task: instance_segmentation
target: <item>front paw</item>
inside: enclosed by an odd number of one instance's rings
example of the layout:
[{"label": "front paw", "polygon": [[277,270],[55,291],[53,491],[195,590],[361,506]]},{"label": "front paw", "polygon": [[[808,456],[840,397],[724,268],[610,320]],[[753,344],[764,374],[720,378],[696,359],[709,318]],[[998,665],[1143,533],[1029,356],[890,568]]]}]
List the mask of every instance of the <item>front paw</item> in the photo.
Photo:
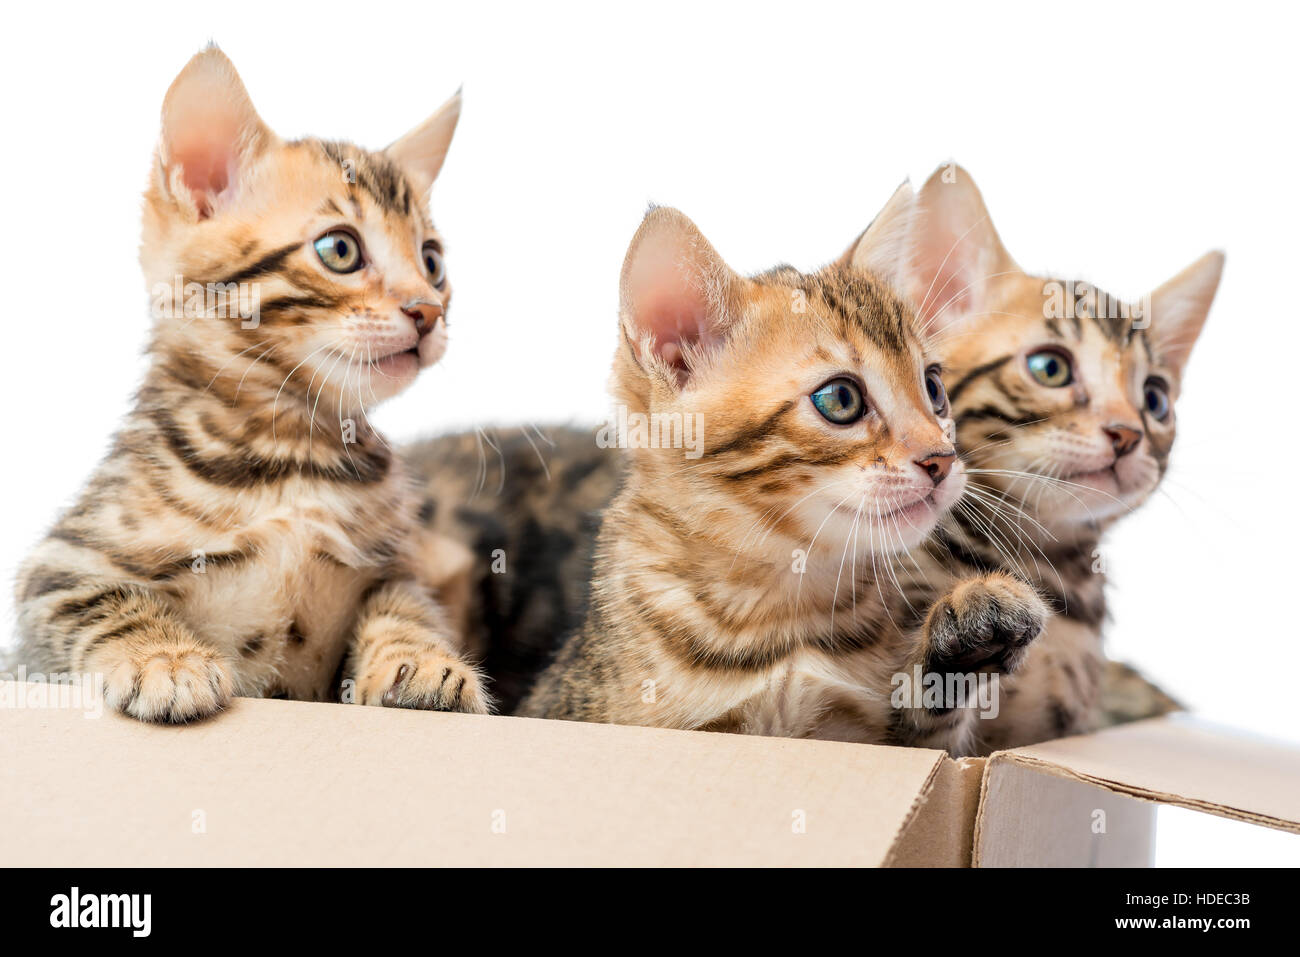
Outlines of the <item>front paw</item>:
[{"label": "front paw", "polygon": [[358,680],[359,703],[391,707],[489,714],[491,699],[484,689],[484,682],[476,668],[455,655],[435,649],[395,657],[372,668]]},{"label": "front paw", "polygon": [[943,674],[964,674],[983,671],[1011,675],[1021,667],[1031,642],[1043,631],[1049,611],[1043,601],[1030,586],[1008,575],[994,573],[962,582],[933,606],[927,617],[927,646],[924,669],[928,672]]},{"label": "front paw", "polygon": [[104,698],[109,706],[141,720],[154,722],[181,723],[209,716],[227,706],[233,692],[233,682],[229,670],[215,651],[191,641],[172,638],[158,641],[119,641],[108,644],[87,662],[89,670],[104,674]]}]

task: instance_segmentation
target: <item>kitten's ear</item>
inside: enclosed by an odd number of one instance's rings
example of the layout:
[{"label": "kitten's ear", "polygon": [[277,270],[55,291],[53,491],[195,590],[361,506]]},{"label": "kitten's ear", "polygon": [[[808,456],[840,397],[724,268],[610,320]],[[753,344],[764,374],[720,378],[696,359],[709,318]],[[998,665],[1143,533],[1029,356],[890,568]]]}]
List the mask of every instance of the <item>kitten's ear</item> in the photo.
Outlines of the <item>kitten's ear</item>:
[{"label": "kitten's ear", "polygon": [[1153,350],[1160,361],[1173,367],[1180,375],[1206,320],[1220,281],[1225,258],[1221,251],[1213,251],[1206,254],[1153,292],[1150,297],[1151,321],[1150,334]]},{"label": "kitten's ear", "polygon": [[900,287],[912,301],[922,321],[934,328],[945,328],[984,311],[993,279],[1019,269],[998,236],[978,188],[968,173],[955,163],[938,167],[917,194],[904,253]]},{"label": "kitten's ear", "polygon": [[460,89],[429,118],[388,147],[384,152],[401,166],[413,183],[418,193],[422,195],[429,190],[441,169],[451,143],[461,111],[462,96]]},{"label": "kitten's ear", "polygon": [[837,261],[839,265],[870,273],[897,286],[901,286],[903,254],[915,202],[915,194],[909,181],[905,179],[867,228]]},{"label": "kitten's ear", "polygon": [[239,181],[250,165],[278,140],[260,118],[231,61],[216,46],[209,46],[191,59],[170,86],[163,103],[161,135],[157,155],[157,166],[162,178],[162,186],[185,215],[192,220],[208,218],[237,194]]},{"label": "kitten's ear", "polygon": [[730,269],[690,219],[675,209],[660,206],[649,210],[627,252],[621,276],[620,315],[625,337],[640,366],[655,368],[681,385],[688,379],[696,357],[723,339],[738,286],[744,281]]}]

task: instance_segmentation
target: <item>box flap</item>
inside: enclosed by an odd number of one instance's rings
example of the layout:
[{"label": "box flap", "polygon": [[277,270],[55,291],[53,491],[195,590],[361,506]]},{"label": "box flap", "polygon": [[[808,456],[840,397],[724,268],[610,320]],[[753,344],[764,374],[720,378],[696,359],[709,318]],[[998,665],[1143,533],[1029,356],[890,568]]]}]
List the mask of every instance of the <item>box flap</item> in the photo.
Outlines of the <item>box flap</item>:
[{"label": "box flap", "polygon": [[228,711],[210,721],[179,727],[149,726],[112,713],[92,720],[71,709],[0,707],[0,820],[6,821],[3,860],[10,865],[872,865],[881,864],[948,759],[942,752],[654,729],[239,698]]},{"label": "box flap", "polygon": [[1008,762],[1050,774],[1097,785],[1115,793],[1157,803],[1173,805],[1294,832],[1300,832],[1300,749],[1259,737],[1219,728],[1188,715],[1179,714],[1115,727],[1091,735],[1071,737],[996,754],[990,759],[985,781],[996,767]]},{"label": "box flap", "polygon": [[946,759],[938,765],[929,786],[920,797],[900,836],[885,862],[887,867],[914,867],[923,866],[970,867],[972,862],[972,840],[975,821],[980,799],[982,777],[985,760],[981,758],[965,758],[954,761]]},{"label": "box flap", "polygon": [[1153,861],[1156,805],[1074,778],[1043,773],[1037,769],[1008,760],[988,764],[974,838],[974,867],[1150,867]]}]

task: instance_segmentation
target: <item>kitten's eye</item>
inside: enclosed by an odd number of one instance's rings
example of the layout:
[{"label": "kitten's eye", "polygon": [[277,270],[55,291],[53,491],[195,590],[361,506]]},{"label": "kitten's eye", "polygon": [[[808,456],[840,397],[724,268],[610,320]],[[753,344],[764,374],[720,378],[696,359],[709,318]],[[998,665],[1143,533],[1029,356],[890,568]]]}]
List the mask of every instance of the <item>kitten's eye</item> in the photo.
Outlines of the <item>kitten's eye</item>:
[{"label": "kitten's eye", "polygon": [[353,234],[343,230],[334,230],[325,234],[315,241],[314,247],[322,263],[329,269],[338,273],[352,273],[363,265],[360,242]]},{"label": "kitten's eye", "polygon": [[835,424],[850,424],[862,418],[866,410],[866,405],[858,385],[848,378],[838,378],[830,381],[811,394],[810,399],[821,415],[827,420]]},{"label": "kitten's eye", "polygon": [[940,374],[938,367],[932,367],[926,371],[925,381],[927,390],[934,412],[939,416],[943,416],[948,410],[948,398]]},{"label": "kitten's eye", "polygon": [[422,250],[424,263],[428,272],[430,282],[438,289],[442,289],[446,282],[444,261],[441,252],[436,243],[426,242]]},{"label": "kitten's eye", "polygon": [[1057,350],[1047,349],[1030,354],[1027,358],[1028,369],[1037,382],[1051,388],[1063,387],[1072,383],[1073,379],[1071,362],[1067,356]]},{"label": "kitten's eye", "polygon": [[1171,405],[1167,385],[1158,378],[1148,379],[1144,387],[1144,404],[1147,412],[1158,421],[1166,421],[1171,411]]}]

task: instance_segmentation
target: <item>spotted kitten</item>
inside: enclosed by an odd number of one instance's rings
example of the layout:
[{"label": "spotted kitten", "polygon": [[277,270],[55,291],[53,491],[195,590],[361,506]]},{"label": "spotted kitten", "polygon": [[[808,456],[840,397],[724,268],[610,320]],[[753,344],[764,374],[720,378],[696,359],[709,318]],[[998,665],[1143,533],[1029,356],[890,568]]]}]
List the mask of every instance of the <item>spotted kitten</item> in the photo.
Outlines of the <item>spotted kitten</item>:
[{"label": "spotted kitten", "polygon": [[461,105],[456,96],[424,123],[380,153],[333,141],[279,139],[259,118],[231,62],[213,47],[195,56],[174,81],[163,103],[161,136],[145,201],[141,262],[157,308],[144,383],[108,455],[24,565],[17,586],[21,661],[31,669],[103,673],[108,702],[141,720],[184,721],[218,711],[233,694],[319,699],[336,697],[344,676],[356,702],[486,712],[488,699],[477,671],[458,654],[459,638],[416,570],[438,567],[413,535],[418,500],[401,464],[365,418],[369,406],[400,391],[443,354],[449,296],[439,237],[427,214],[427,197],[452,138]]},{"label": "spotted kitten", "polygon": [[[693,460],[664,440],[630,442],[627,479],[602,519],[586,622],[565,644],[518,710],[524,715],[765,734],[916,743],[955,748],[949,718],[910,710],[903,718],[889,706],[890,677],[932,647],[951,622],[927,623],[916,636],[890,629],[876,575],[894,552],[917,546],[961,494],[966,478],[948,437],[952,425],[941,379],[909,309],[872,270],[876,259],[888,259],[892,236],[869,229],[857,261],[806,275],[785,266],[747,279],[732,272],[689,220],[671,208],[649,212],[625,259],[621,290],[621,334],[612,379],[614,398],[631,419],[645,414],[664,422],[698,421],[703,453]],[[1044,610],[1033,590],[1004,574],[972,575],[958,599],[964,638],[995,666],[1013,667],[1041,626]],[[974,617],[997,624],[986,632],[969,626]]]},{"label": "spotted kitten", "polygon": [[1148,499],[1166,473],[1176,431],[1175,407],[1186,364],[1216,294],[1224,259],[1220,252],[1207,254],[1138,303],[1123,303],[1085,283],[1029,276],[1004,249],[977,188],[965,169],[941,167],[920,190],[906,218],[897,281],[936,337],[955,417],[958,446],[969,466],[969,493],[924,551],[896,565],[910,609],[919,614],[960,579],[975,573],[1005,572],[1025,577],[1047,598],[1055,613],[1045,634],[1029,648],[1023,670],[1003,682],[1000,714],[971,726],[979,753],[1091,730],[1104,721],[1103,709],[1130,713],[1138,703],[1151,712],[1171,709],[1173,702],[1120,668],[1107,669],[1102,645],[1105,599],[1101,544],[1106,531]]}]

